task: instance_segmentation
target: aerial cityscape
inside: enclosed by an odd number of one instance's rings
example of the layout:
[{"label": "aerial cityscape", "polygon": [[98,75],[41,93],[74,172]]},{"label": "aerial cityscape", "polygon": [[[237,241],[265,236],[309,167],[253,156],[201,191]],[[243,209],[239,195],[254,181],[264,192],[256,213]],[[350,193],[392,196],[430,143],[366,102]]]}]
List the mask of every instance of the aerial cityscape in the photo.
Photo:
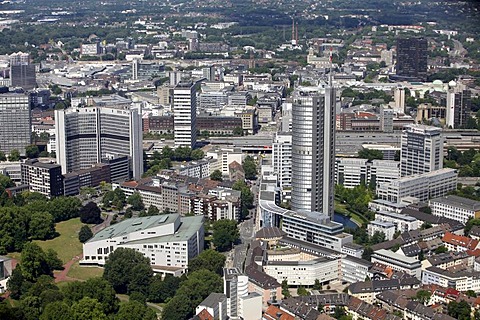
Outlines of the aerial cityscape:
[{"label": "aerial cityscape", "polygon": [[480,1],[451,1],[323,0],[228,1],[6,0],[0,2],[0,320],[402,320],[480,320]]}]

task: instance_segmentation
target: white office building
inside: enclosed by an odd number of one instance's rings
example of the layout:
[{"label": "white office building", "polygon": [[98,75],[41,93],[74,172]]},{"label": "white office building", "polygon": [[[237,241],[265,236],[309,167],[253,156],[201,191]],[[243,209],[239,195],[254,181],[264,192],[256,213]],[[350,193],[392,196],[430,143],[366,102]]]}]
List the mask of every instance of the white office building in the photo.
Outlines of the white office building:
[{"label": "white office building", "polygon": [[204,242],[203,216],[182,217],[178,214],[162,215],[128,219],[106,228],[99,232],[92,238],[83,244],[83,260],[79,263],[91,265],[104,265],[109,254],[113,252],[118,248],[130,248],[142,253],[145,257],[149,258],[154,272],[165,273],[180,275],[187,270],[189,261],[195,257],[203,250]]},{"label": "white office building", "polygon": [[438,216],[445,217],[454,220],[459,221],[465,224],[469,219],[475,219],[480,218],[480,202],[473,200],[453,195],[450,195],[442,197],[429,200],[429,206],[431,207],[433,215]]},{"label": "white office building", "polygon": [[422,125],[408,125],[404,127],[401,139],[401,176],[408,176],[416,174],[422,174],[441,169],[443,168],[443,140],[442,133],[440,128]]},{"label": "white office building", "polygon": [[350,256],[346,256],[341,258],[341,281],[345,281],[351,283],[361,282],[366,280],[369,274],[369,270],[372,265],[372,263],[366,260],[356,257]]},{"label": "white office building", "polygon": [[309,286],[314,285],[316,279],[320,281],[320,283],[329,283],[340,279],[341,271],[341,259],[330,259],[323,257],[319,257],[311,260],[301,261],[267,261],[263,268],[264,272],[277,280],[277,282],[282,283],[285,279],[289,285],[300,286],[298,285]]},{"label": "white office building", "polygon": [[333,215],[334,198],[335,160],[334,156],[335,150],[335,123],[336,89],[329,85],[324,88],[316,87],[300,87],[295,90],[293,96],[292,121],[292,174],[292,193],[291,206],[294,211],[313,211],[328,215]]},{"label": "white office building", "polygon": [[399,254],[390,250],[381,249],[374,252],[371,257],[371,262],[373,263],[377,262],[385,265],[397,271],[401,271],[416,277],[417,279],[421,279],[421,263],[419,260]]},{"label": "white office building", "polygon": [[376,160],[368,161],[368,159],[354,158],[336,158],[335,175],[336,184],[342,185],[346,188],[353,188],[362,184],[367,185],[373,184],[375,186],[379,184],[391,181],[400,177],[399,161],[381,160]]},{"label": "white office building", "polygon": [[116,107],[74,107],[63,110],[55,110],[56,126],[55,130],[57,163],[61,165],[63,174],[89,168],[95,164],[122,157],[127,156],[129,160],[130,170],[134,179],[140,179],[143,171],[142,129],[141,106],[130,107],[129,105]]},{"label": "white office building", "polygon": [[414,197],[421,201],[427,201],[431,198],[441,197],[452,191],[457,189],[457,181],[458,175],[455,169],[444,168],[442,169],[422,174],[407,176],[385,183],[381,183],[377,186],[376,193],[378,198],[392,202],[401,203],[403,198]]},{"label": "white office building", "polygon": [[279,186],[283,189],[287,188],[291,188],[292,174],[292,137],[291,133],[283,133],[281,132],[276,134],[272,147],[274,148],[272,149],[273,157],[272,155],[274,173],[276,173],[278,178]]},{"label": "white office building", "polygon": [[375,211],[375,220],[385,222],[391,223],[396,227],[394,232],[398,231],[402,233],[408,231],[416,230],[420,228],[420,227],[423,222],[419,221],[415,218],[407,215],[395,212],[389,211]]},{"label": "white office building", "polygon": [[383,233],[385,236],[385,240],[390,241],[388,240],[393,240],[396,229],[395,225],[391,222],[375,220],[374,221],[370,221],[367,227],[367,229],[369,236],[372,236],[377,232]]},{"label": "white office building", "polygon": [[179,82],[175,87],[173,91],[173,101],[174,123],[174,135],[175,147],[189,147],[193,149],[196,144],[197,135],[196,116],[196,111],[197,107],[195,83],[191,82]]},{"label": "white office building", "polygon": [[480,292],[480,272],[474,271],[460,271],[454,272],[432,266],[433,267],[429,267],[422,271],[422,284],[427,285],[435,285],[440,286],[446,288],[452,288],[459,291],[464,292],[470,290],[472,290],[477,293]]}]

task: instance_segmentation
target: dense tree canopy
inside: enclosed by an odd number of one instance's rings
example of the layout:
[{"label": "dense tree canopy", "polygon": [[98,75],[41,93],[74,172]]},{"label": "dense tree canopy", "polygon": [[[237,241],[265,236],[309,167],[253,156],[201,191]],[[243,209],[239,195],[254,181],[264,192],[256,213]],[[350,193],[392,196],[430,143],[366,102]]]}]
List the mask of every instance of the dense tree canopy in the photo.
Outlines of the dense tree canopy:
[{"label": "dense tree canopy", "polygon": [[79,213],[81,222],[83,223],[90,224],[97,224],[102,222],[101,215],[101,211],[97,204],[93,202],[88,202],[87,204],[80,209]]},{"label": "dense tree canopy", "polygon": [[222,271],[225,263],[226,257],[222,254],[218,252],[211,249],[205,250],[196,257],[189,262],[189,272],[192,272],[204,269],[210,270],[220,275],[224,274]]},{"label": "dense tree canopy", "polygon": [[250,156],[247,156],[244,160],[242,164],[245,174],[245,178],[248,180],[255,180],[258,172],[257,170],[257,166],[254,159]]},{"label": "dense tree canopy", "polygon": [[239,232],[237,222],[233,220],[224,219],[214,222],[213,227],[213,237],[212,241],[218,251],[225,251],[230,249],[235,242],[239,239]]},{"label": "dense tree canopy", "polygon": [[[153,276],[150,264],[150,260],[134,249],[123,248],[119,248],[109,255],[109,258],[105,264],[103,277],[111,284],[117,293],[123,293],[130,292],[131,287],[135,285],[134,290],[139,291],[137,280],[139,277],[144,278],[150,278]],[[148,271],[147,268],[139,267],[139,266],[148,266]]]}]

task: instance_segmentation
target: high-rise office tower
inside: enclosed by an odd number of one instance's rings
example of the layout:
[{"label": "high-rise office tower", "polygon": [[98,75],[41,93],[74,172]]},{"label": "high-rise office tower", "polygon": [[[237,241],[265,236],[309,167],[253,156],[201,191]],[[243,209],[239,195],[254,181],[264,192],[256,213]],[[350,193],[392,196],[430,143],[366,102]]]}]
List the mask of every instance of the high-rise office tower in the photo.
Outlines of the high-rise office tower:
[{"label": "high-rise office tower", "polygon": [[382,106],[381,105],[380,112],[380,129],[384,132],[389,133],[393,133],[393,126],[394,110],[390,108]]},{"label": "high-rise office tower", "polygon": [[19,151],[21,155],[25,155],[25,147],[31,144],[31,136],[32,132],[31,125],[30,96],[26,94],[9,92],[5,90],[6,91],[0,94],[0,151],[1,151],[8,155],[14,148]]},{"label": "high-rise office tower", "polygon": [[401,161],[400,165],[401,171],[401,176],[407,176],[415,174],[421,174],[426,173],[443,168],[443,139],[441,129],[436,127],[421,125],[408,125],[404,127],[401,139]]},{"label": "high-rise office tower", "polygon": [[468,118],[471,111],[471,90],[459,90],[453,87],[447,92],[446,120],[446,126],[456,129],[459,128],[465,128],[467,123]]},{"label": "high-rise office tower", "polygon": [[282,189],[291,187],[292,173],[292,134],[290,133],[280,132],[276,134],[273,142],[272,149],[273,168],[278,177],[279,185]]},{"label": "high-rise office tower", "polygon": [[394,111],[398,113],[404,114],[405,112],[405,92],[404,88],[395,88],[394,91]]},{"label": "high-rise office tower", "polygon": [[399,38],[397,41],[397,55],[396,74],[399,76],[424,81],[426,81],[428,61],[427,63],[428,47],[427,39],[423,38]]},{"label": "high-rise office tower", "polygon": [[103,162],[107,159],[112,160],[125,156],[129,157],[130,170],[134,179],[140,179],[143,171],[142,129],[141,107],[94,107],[70,108],[63,110],[55,110],[56,127],[55,132],[57,149],[56,153],[57,163],[61,165],[63,173],[89,168],[94,164]]},{"label": "high-rise office tower", "polygon": [[30,63],[30,57],[28,53],[18,52],[10,55],[10,71],[11,87],[20,87],[26,90],[30,90],[36,87],[36,82],[35,65]]},{"label": "high-rise office tower", "polygon": [[175,87],[173,93],[174,130],[174,139],[175,147],[189,147],[193,149],[196,144],[197,133],[196,120],[196,93],[195,84],[191,81],[186,82],[179,82]]},{"label": "high-rise office tower", "polygon": [[292,196],[291,205],[293,210],[317,211],[333,217],[335,165],[334,157],[335,147],[335,116],[336,94],[334,87],[328,86],[326,88],[300,87],[294,91],[292,114]]}]

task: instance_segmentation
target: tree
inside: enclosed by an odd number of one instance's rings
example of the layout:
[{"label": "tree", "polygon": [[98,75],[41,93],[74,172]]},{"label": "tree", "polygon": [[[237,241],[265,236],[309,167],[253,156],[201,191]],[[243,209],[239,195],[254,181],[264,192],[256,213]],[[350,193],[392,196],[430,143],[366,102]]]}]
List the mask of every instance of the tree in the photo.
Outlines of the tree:
[{"label": "tree", "polygon": [[37,280],[41,275],[48,275],[53,276],[52,269],[48,263],[47,258],[44,252],[41,247],[34,243],[26,243],[22,251],[22,259],[20,264],[23,277],[27,280],[33,282]]},{"label": "tree", "polygon": [[217,169],[218,170],[213,171],[210,175],[210,179],[212,180],[219,181],[223,181],[222,173],[221,171]]},{"label": "tree", "polygon": [[159,209],[156,206],[152,205],[148,208],[147,214],[148,216],[152,216],[159,215],[160,213]]},{"label": "tree", "polygon": [[300,296],[305,296],[309,295],[309,293],[305,288],[304,286],[299,286],[297,289],[297,294]]},{"label": "tree", "polygon": [[162,314],[162,319],[189,319],[193,314],[192,312],[198,304],[202,302],[211,292],[221,292],[222,288],[222,280],[220,276],[212,271],[204,269],[190,273],[185,281],[184,280],[173,298],[166,305]]},{"label": "tree", "polygon": [[77,320],[84,320],[88,319],[97,320],[106,320],[108,319],[102,309],[102,305],[98,301],[98,300],[87,297],[83,297],[79,302],[73,304],[71,308],[72,314],[72,318],[70,319]]},{"label": "tree", "polygon": [[190,260],[188,268],[190,273],[198,270],[205,269],[210,270],[220,275],[222,275],[223,268],[225,263],[226,257],[222,254],[218,252],[211,249],[205,250],[196,257]]},{"label": "tree", "polygon": [[448,249],[443,245],[435,249],[435,254],[440,254],[448,252]]},{"label": "tree", "polygon": [[212,242],[215,246],[217,250],[221,251],[225,251],[230,249],[234,243],[238,240],[239,236],[239,232],[237,222],[233,220],[223,219],[214,222],[213,227],[213,237]]},{"label": "tree", "polygon": [[131,205],[133,210],[139,211],[144,209],[144,205],[140,193],[136,192],[135,192],[127,198],[127,203]]},{"label": "tree", "polygon": [[138,264],[133,267],[131,271],[131,279],[127,287],[128,293],[137,292],[147,296],[151,281],[153,277],[153,272],[151,266],[146,264]]},{"label": "tree", "polygon": [[62,301],[55,301],[57,302],[53,302],[46,305],[40,317],[40,320],[71,320],[72,316],[71,309],[69,305]]},{"label": "tree", "polygon": [[201,149],[196,149],[191,152],[191,159],[194,160],[198,160],[204,158],[205,154],[204,153]]},{"label": "tree", "polygon": [[80,242],[83,243],[87,242],[89,239],[93,237],[93,233],[88,225],[83,225],[79,232],[79,233],[78,237]]},{"label": "tree", "polygon": [[232,132],[234,136],[243,136],[243,131],[242,127],[235,127]]},{"label": "tree", "polygon": [[145,305],[137,301],[130,301],[121,305],[119,311],[116,315],[114,319],[117,320],[156,320],[157,318],[156,313]]},{"label": "tree", "polygon": [[322,290],[322,286],[319,280],[317,279],[316,278],[313,286],[314,291],[315,290]]},{"label": "tree", "polygon": [[6,161],[7,159],[7,158],[4,152],[0,151],[0,161]]},{"label": "tree", "polygon": [[22,294],[22,287],[25,281],[25,279],[21,270],[22,269],[18,267],[13,270],[11,275],[7,283],[7,288],[10,293],[10,297],[19,300]]},{"label": "tree", "polygon": [[257,166],[254,160],[251,156],[247,156],[244,160],[242,165],[245,173],[245,178],[248,180],[254,180],[256,179],[257,171]]},{"label": "tree", "polygon": [[289,287],[287,281],[288,280],[283,280],[281,285],[282,287],[282,294],[284,297],[285,298],[291,297],[291,295],[289,291]]},{"label": "tree", "polygon": [[10,162],[19,161],[20,159],[20,152],[16,149],[12,149],[10,152],[8,159]]},{"label": "tree", "polygon": [[166,301],[174,296],[181,283],[181,279],[179,277],[175,277],[171,275],[166,275],[164,279],[160,276],[154,276],[151,282],[149,287],[148,300],[154,302],[161,303]]},{"label": "tree", "polygon": [[362,148],[362,149],[358,151],[358,157],[363,159],[367,159],[370,161],[376,159],[382,160],[383,158],[383,153],[379,150],[374,149],[370,149]]},{"label": "tree", "polygon": [[39,319],[41,312],[41,302],[39,297],[33,296],[26,296],[20,300],[20,309],[22,310],[23,314],[25,320],[35,320]]},{"label": "tree", "polygon": [[459,320],[470,320],[471,318],[471,308],[467,301],[462,300],[459,302],[453,301],[448,304],[447,309],[448,315],[449,315]]},{"label": "tree", "polygon": [[62,260],[59,259],[58,256],[57,252],[50,248],[51,249],[47,249],[45,253],[45,258],[49,266],[52,270],[63,270],[63,264]]},{"label": "tree", "polygon": [[35,212],[30,215],[29,227],[28,225],[30,237],[32,239],[45,240],[53,238],[56,234],[53,218],[51,214],[44,212]]},{"label": "tree", "polygon": [[240,180],[238,180],[233,184],[232,189],[242,192],[241,193],[241,218],[245,218],[248,214],[249,213],[249,209],[253,207],[253,201],[254,199],[253,194],[251,190],[244,181]]},{"label": "tree", "polygon": [[81,208],[79,212],[80,220],[82,223],[91,224],[97,224],[102,222],[101,215],[101,211],[95,202],[88,202],[85,206]]},{"label": "tree", "polygon": [[[126,293],[134,277],[133,270],[139,271],[139,269],[134,269],[135,266],[144,264],[149,267],[151,272],[150,260],[142,255],[143,254],[133,249],[125,248],[119,248],[110,254],[108,259],[104,267],[104,271],[103,278],[110,282],[117,293]],[[142,270],[146,272],[146,269]]]},{"label": "tree", "polygon": [[425,305],[426,304],[430,301],[431,293],[430,291],[426,290],[418,290],[416,294],[414,299]]},{"label": "tree", "polygon": [[29,159],[38,158],[39,154],[39,150],[38,146],[34,145],[30,145],[26,147],[25,151],[26,155]]}]

